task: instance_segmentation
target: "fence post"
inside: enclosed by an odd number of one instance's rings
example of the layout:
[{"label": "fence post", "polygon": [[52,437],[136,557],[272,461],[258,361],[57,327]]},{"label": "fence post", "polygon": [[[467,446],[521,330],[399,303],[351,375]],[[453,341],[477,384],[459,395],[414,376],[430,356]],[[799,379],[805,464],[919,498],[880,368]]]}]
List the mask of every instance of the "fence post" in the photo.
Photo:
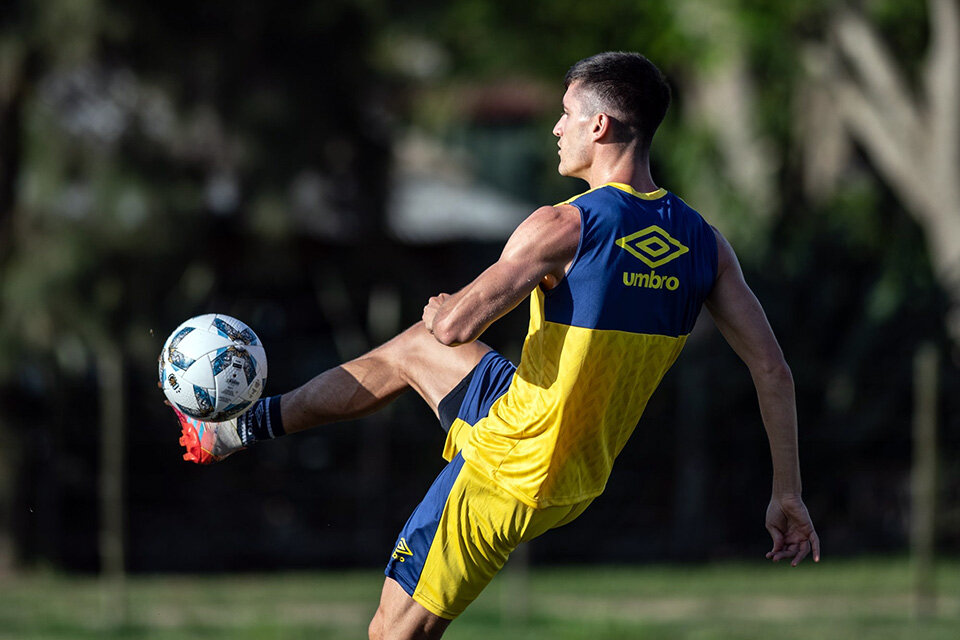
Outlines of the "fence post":
[{"label": "fence post", "polygon": [[911,480],[910,544],[913,570],[914,600],[914,615],[919,618],[928,618],[936,613],[936,590],[934,564],[935,549],[937,474],[937,433],[938,381],[939,357],[935,346],[927,341],[918,347],[914,359],[914,405],[913,428],[913,454]]},{"label": "fence post", "polygon": [[127,607],[125,577],[125,505],[124,495],[125,427],[124,365],[122,350],[107,337],[96,342],[100,409],[100,470],[99,477],[100,511],[99,539],[101,592],[104,621],[108,627],[122,626],[127,623]]}]

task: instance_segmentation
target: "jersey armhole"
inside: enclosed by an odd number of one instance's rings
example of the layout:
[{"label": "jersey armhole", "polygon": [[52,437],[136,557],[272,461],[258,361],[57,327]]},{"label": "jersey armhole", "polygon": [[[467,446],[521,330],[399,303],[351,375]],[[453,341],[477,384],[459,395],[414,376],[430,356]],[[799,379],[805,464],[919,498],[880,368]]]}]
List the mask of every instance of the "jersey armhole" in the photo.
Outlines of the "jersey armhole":
[{"label": "jersey armhole", "polygon": [[543,292],[545,296],[550,296],[552,292],[558,290],[567,280],[578,264],[580,257],[584,239],[585,227],[585,218],[583,210],[579,206],[572,202],[562,203],[573,207],[578,211],[580,218],[580,224],[578,244],[572,261],[569,268],[564,275],[553,288],[549,289],[544,288],[542,283],[538,284],[538,288]]}]

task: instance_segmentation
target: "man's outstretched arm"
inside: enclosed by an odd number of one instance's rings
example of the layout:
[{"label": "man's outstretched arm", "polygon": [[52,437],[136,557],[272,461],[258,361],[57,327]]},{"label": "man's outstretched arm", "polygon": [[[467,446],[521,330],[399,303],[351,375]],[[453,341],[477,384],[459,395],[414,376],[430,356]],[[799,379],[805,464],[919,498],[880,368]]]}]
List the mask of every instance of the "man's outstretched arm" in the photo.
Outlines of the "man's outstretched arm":
[{"label": "man's outstretched arm", "polygon": [[791,557],[794,567],[811,552],[815,561],[820,559],[819,539],[801,496],[802,490],[797,441],[797,418],[793,378],[779,345],[759,302],[746,283],[732,247],[720,233],[716,232],[718,247],[718,275],[713,291],[705,303],[724,337],[749,369],[757,391],[761,415],[770,445],[773,467],[773,483],[771,499],[766,516],[766,527],[773,539],[773,548],[766,556],[775,561]]}]

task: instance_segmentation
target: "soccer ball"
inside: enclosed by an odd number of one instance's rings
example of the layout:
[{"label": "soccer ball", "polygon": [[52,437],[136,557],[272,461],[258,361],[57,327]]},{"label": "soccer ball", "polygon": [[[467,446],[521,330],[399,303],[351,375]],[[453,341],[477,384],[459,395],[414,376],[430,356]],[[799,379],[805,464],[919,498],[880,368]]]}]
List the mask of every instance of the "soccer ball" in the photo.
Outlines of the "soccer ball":
[{"label": "soccer ball", "polygon": [[163,346],[159,359],[159,376],[163,390],[168,400],[183,413],[202,421],[217,422],[228,420],[242,413],[261,396],[267,376],[267,362],[264,348],[255,333],[243,322],[224,314],[206,314],[189,319],[174,330]]}]

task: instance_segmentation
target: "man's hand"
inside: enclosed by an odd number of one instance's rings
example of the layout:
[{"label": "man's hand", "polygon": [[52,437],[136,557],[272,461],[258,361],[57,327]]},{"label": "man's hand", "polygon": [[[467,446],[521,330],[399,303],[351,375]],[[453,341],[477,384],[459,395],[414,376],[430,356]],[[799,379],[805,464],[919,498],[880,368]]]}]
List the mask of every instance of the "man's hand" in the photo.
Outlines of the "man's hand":
[{"label": "man's hand", "polygon": [[575,257],[580,240],[580,211],[572,205],[559,205],[555,207],[540,207],[518,226],[506,243],[499,259],[463,288],[453,294],[439,294],[429,299],[423,310],[422,318],[425,328],[440,343],[449,346],[456,346],[476,341],[490,325],[528,298],[532,291],[541,284],[549,288],[562,280]]},{"label": "man's hand", "polygon": [[780,498],[772,497],[766,512],[766,527],[773,540],[773,549],[765,555],[776,563],[782,559],[792,557],[791,565],[796,566],[812,551],[814,562],[820,562],[820,542],[807,509],[799,495]]},{"label": "man's hand", "polygon": [[440,293],[430,298],[423,309],[422,319],[427,330],[430,334],[434,334],[434,324],[437,313],[442,305],[450,298],[450,294],[444,293]]}]

